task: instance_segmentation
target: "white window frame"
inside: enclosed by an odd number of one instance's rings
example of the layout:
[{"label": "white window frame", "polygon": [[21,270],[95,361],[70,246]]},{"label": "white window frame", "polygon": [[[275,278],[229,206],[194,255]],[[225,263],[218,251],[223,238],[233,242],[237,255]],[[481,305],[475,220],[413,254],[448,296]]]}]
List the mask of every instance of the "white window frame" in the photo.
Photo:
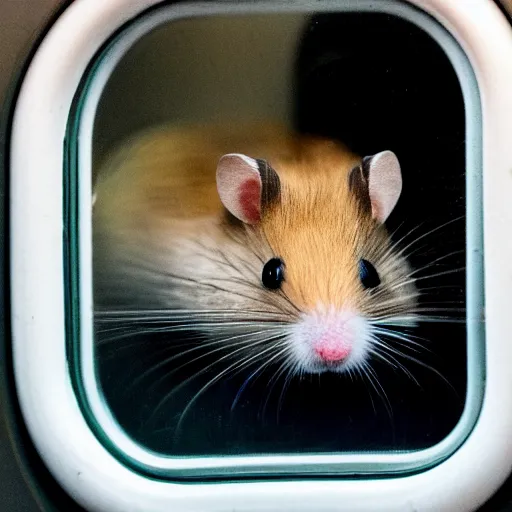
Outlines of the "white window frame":
[{"label": "white window frame", "polygon": [[[119,27],[158,1],[152,0],[77,0],[62,14],[43,41],[26,73],[16,107],[12,128],[11,159],[11,257],[14,364],[18,396],[27,426],[39,452],[56,478],[77,501],[90,510],[124,511],[161,511],[176,507],[196,511],[281,509],[285,511],[378,510],[470,510],[486,499],[509,474],[512,464],[512,444],[508,442],[512,420],[512,376],[512,344],[507,338],[512,329],[507,300],[511,282],[512,240],[505,235],[512,232],[512,143],[512,30],[491,0],[410,0],[443,24],[464,49],[476,74],[482,102],[484,233],[486,323],[485,397],[478,421],[458,451],[438,465],[414,475],[378,480],[317,480],[179,484],[147,478],[125,466],[104,447],[85,422],[72,386],[66,355],[63,267],[63,143],[74,94],[94,54]],[[318,3],[303,2],[241,3],[223,3],[222,9],[276,11],[292,3],[299,9],[321,9]],[[85,325],[92,316],[92,302],[84,287],[82,316]],[[175,5],[176,16],[183,10],[212,11],[212,4]],[[81,185],[82,205],[92,192]],[[81,230],[87,235],[90,226],[80,225]],[[324,2],[322,10],[336,3]]]}]

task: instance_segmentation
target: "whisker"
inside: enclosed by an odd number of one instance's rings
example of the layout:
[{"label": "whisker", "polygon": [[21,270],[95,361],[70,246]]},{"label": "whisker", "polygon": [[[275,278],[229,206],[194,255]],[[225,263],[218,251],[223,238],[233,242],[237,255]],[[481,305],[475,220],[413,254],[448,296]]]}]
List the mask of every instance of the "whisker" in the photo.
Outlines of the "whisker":
[{"label": "whisker", "polygon": [[[183,381],[177,386],[165,397],[160,401],[154,409],[150,419],[148,421],[150,422],[151,420],[165,403],[177,392],[191,381],[207,371],[209,369],[227,359],[231,358],[242,351],[247,350],[247,346],[245,345],[223,356],[210,365]],[[258,341],[258,345],[264,343],[278,339],[282,339],[286,336],[281,334],[274,337],[266,338]],[[275,349],[281,345],[276,344],[258,353],[253,357],[258,357],[271,350]],[[193,361],[188,362],[181,366],[180,368],[198,360],[204,356],[200,356]],[[173,373],[178,370],[176,369],[171,372]],[[207,355],[211,355],[210,351]]]},{"label": "whisker", "polygon": [[230,411],[233,412],[243,392],[254,377],[259,373],[263,371],[266,366],[266,363],[264,363],[260,366],[252,373],[250,375],[244,382],[240,387],[231,405]]},{"label": "whisker", "polygon": [[279,379],[293,364],[292,360],[288,356],[283,362],[277,369],[272,377],[269,381],[267,386],[267,394],[263,406],[260,410],[261,416],[264,417],[269,400],[273,390]]},{"label": "whisker", "polygon": [[413,381],[417,386],[421,388],[420,384],[410,371],[402,364],[398,360],[393,354],[389,353],[384,353],[377,350],[373,350],[372,354],[383,361],[390,366],[395,369],[399,369],[403,371],[405,375]]},{"label": "whisker", "polygon": [[296,373],[300,362],[297,361],[286,369],[287,372],[277,404],[276,421],[279,425],[280,413],[284,397],[293,377]]},{"label": "whisker", "polygon": [[367,383],[368,378],[367,380],[366,371],[363,376],[363,374],[362,370],[360,366],[355,366],[352,370],[356,371],[363,384],[368,392],[368,396],[369,396],[374,414],[375,415],[377,414],[377,410],[372,395],[371,390],[368,388]]},{"label": "whisker", "polygon": [[455,273],[460,272],[465,270],[465,267],[459,267],[461,268],[452,269],[425,276],[418,277],[413,279],[407,279],[400,281],[394,285],[389,288],[393,291],[408,285],[414,283],[421,281]]},{"label": "whisker", "polygon": [[368,362],[364,362],[361,366],[368,380],[374,389],[381,400],[382,400],[391,421],[393,417],[392,408],[391,404],[388,397],[378,379],[374,371],[371,367]]},{"label": "whisker", "polygon": [[217,319],[221,320],[233,318],[239,320],[241,317],[251,319],[255,318],[262,319],[272,319],[276,317],[275,313],[262,310],[245,310],[241,309],[236,311],[231,310],[204,310],[170,309],[147,310],[136,309],[138,310],[100,310],[95,312],[95,320],[102,322],[110,322],[119,320],[128,321],[145,321],[149,320],[170,322],[182,319],[188,319],[192,316],[199,319],[205,317],[211,319]]},{"label": "whisker", "polygon": [[[248,363],[261,356],[276,348],[272,346],[264,350],[260,353],[254,355],[247,358],[242,362],[237,361],[208,381],[192,398],[182,412],[175,429],[175,437],[180,430],[185,417],[194,404],[204,392],[228,373],[232,371],[238,364],[240,367],[238,371],[242,370],[248,366]],[[287,349],[286,347],[272,356],[268,361],[271,362],[282,355]]]},{"label": "whisker", "polygon": [[389,345],[382,344],[381,347],[386,350],[391,351],[400,357],[406,358],[407,359],[432,372],[440,378],[453,392],[456,396],[458,400],[461,400],[454,386],[437,370],[431,366],[412,356],[396,349],[391,348]]},{"label": "whisker", "polygon": [[[146,272],[160,278],[165,277],[172,281],[176,281],[197,287],[201,287],[214,289],[214,290],[241,297],[257,303],[263,304],[268,307],[268,302],[265,301],[257,297],[245,294],[237,290],[229,289],[217,285],[210,282],[192,278],[176,274],[167,270],[157,269],[147,266],[147,263],[141,262],[134,268],[142,269]],[[133,261],[131,266],[135,266]],[[154,289],[152,289],[153,293]]]},{"label": "whisker", "polygon": [[[246,333],[233,336],[226,338],[213,340],[205,343],[200,344],[185,351],[165,359],[146,371],[134,380],[130,389],[137,385],[150,375],[177,359],[212,346],[218,347],[199,356],[187,361],[166,374],[164,378],[169,377],[186,366],[194,363],[202,359],[207,358],[216,353],[224,351],[239,346],[233,351],[212,364],[215,364],[231,356],[247,349],[248,347],[253,348],[257,346],[276,339],[281,335],[280,331],[275,331],[277,336],[267,337],[268,332],[263,333],[267,336],[261,339],[257,339],[257,335],[262,333]],[[156,385],[160,384],[160,379],[157,379]],[[155,387],[155,382],[151,387]],[[239,340],[237,343],[233,340]]]},{"label": "whisker", "polygon": [[[402,346],[404,346],[413,351],[418,353],[422,351],[418,349],[422,349],[426,351],[430,351],[421,344],[395,332],[391,331],[387,329],[374,329],[375,334],[383,335],[391,338]],[[383,343],[383,341],[375,337],[374,342],[377,343]]]},{"label": "whisker", "polygon": [[421,235],[408,244],[403,248],[399,251],[399,255],[404,255],[408,248],[409,248],[423,239],[455,222],[459,221],[465,218],[465,214],[458,217],[450,220],[436,227]]},{"label": "whisker", "polygon": [[423,266],[415,268],[412,272],[409,273],[409,276],[412,276],[429,268],[437,264],[437,263],[457,254],[463,253],[466,251],[462,250],[457,250],[443,255],[437,258]]},{"label": "whisker", "polygon": [[[396,316],[384,317],[373,322],[376,324],[385,324],[389,326],[410,327],[412,323],[416,324],[427,323],[443,323],[464,324],[467,322],[467,318],[446,317],[436,316],[416,315],[414,316]],[[482,318],[480,321],[485,322]]]},{"label": "whisker", "polygon": [[[248,379],[246,379],[240,388],[231,406],[231,412],[233,411],[240,398],[241,395],[246,388],[249,383],[256,375],[260,376],[265,369],[272,364],[273,360],[270,359],[266,361],[261,365],[250,375]],[[256,379],[254,379],[253,382],[254,383]]]}]

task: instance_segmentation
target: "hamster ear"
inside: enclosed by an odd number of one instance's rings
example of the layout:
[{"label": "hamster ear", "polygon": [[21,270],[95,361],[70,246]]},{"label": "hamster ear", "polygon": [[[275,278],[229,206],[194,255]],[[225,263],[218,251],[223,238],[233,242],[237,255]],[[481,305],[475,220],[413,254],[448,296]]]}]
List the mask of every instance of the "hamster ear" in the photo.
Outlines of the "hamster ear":
[{"label": "hamster ear", "polygon": [[374,155],[363,158],[361,165],[353,169],[349,177],[349,183],[350,187],[356,194],[360,200],[363,206],[371,210],[372,217],[380,223],[384,223],[396,205],[401,193],[402,187],[402,179],[400,165],[396,156],[392,151],[384,151]]},{"label": "hamster ear", "polygon": [[216,176],[218,192],[222,203],[229,212],[244,223],[255,224],[261,220],[262,211],[279,197],[280,191],[280,184],[278,175],[265,160],[257,160],[241,154],[226,154],[219,159]]}]

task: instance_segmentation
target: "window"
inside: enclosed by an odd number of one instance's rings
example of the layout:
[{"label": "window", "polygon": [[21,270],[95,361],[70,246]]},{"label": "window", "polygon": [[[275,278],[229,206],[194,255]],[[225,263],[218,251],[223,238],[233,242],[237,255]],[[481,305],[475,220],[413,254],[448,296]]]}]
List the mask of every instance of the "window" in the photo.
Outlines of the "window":
[{"label": "window", "polygon": [[[103,45],[84,49],[76,73],[65,90],[65,152],[52,149],[50,167],[61,161],[62,183],[52,176],[46,187],[63,186],[61,221],[64,231],[60,260],[53,260],[53,271],[64,279],[51,293],[65,298],[58,322],[63,330],[53,348],[56,368],[65,361],[73,394],[77,429],[69,446],[87,431],[109,464],[120,463],[134,478],[164,486],[171,481],[236,481],[253,486],[255,477],[334,477],[338,483],[354,484],[350,477],[382,476],[391,479],[436,474],[464,448],[481,418],[486,379],[492,381],[483,307],[491,292],[484,284],[483,207],[484,170],[481,84],[461,43],[437,19],[405,2],[343,2],[321,6],[287,5],[162,5],[112,18],[97,38]],[[339,140],[363,157],[391,149],[400,162],[403,185],[399,201],[385,222],[393,243],[407,255],[411,270],[398,285],[413,276],[420,292],[417,327],[397,327],[380,336],[369,364],[351,372],[292,375],[279,357],[265,365],[265,352],[237,360],[235,345],[223,347],[191,323],[183,330],[183,313],[172,313],[149,284],[166,276],[140,278],[159,245],[149,244],[147,223],[129,241],[144,252],[128,253],[125,238],[114,238],[111,230],[97,236],[91,206],[94,201],[123,201],[122,180],[103,197],[99,188],[117,164],[128,165],[125,150],[141,136],[159,137],[171,126],[256,123],[277,120],[290,129]],[[136,271],[126,274],[116,258],[127,255]],[[54,247],[44,249],[34,277],[51,258]],[[25,375],[36,366],[35,353],[25,356]],[[26,236],[42,236],[33,215]],[[43,363],[36,373],[42,378],[48,371]],[[18,235],[18,249],[29,241]],[[27,339],[28,331],[18,330],[19,339]],[[52,236],[61,232],[56,220]],[[32,306],[44,297],[35,294]],[[58,219],[60,206],[51,210]],[[52,141],[59,139],[57,126]]]}]

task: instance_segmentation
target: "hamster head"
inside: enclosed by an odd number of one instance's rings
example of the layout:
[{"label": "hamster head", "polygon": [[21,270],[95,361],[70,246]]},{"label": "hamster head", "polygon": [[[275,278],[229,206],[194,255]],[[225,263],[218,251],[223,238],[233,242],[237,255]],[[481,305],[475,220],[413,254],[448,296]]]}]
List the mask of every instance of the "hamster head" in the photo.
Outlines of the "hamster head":
[{"label": "hamster head", "polygon": [[292,160],[269,162],[238,154],[223,155],[217,167],[217,187],[222,204],[249,234],[248,243],[266,246],[258,273],[261,296],[268,305],[269,311],[288,319],[285,329],[286,355],[297,371],[309,373],[342,372],[363,366],[370,356],[378,353],[383,323],[413,323],[417,292],[406,260],[391,242],[384,223],[398,201],[402,186],[400,165],[395,155],[388,150],[360,160],[332,142],[311,144]]}]

